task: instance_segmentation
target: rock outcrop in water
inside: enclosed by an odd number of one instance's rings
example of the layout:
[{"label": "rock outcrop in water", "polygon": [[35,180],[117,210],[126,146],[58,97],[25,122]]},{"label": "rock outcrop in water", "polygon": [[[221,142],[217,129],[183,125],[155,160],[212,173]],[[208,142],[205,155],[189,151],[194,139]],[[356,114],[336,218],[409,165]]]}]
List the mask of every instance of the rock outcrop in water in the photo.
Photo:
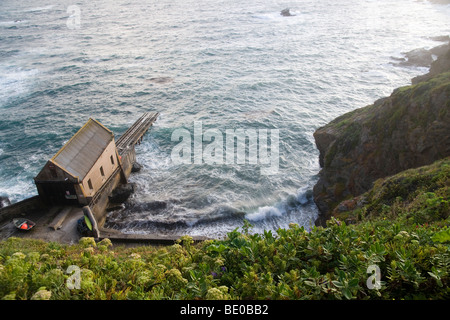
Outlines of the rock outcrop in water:
[{"label": "rock outcrop in water", "polygon": [[314,188],[314,199],[320,212],[316,225],[324,225],[334,208],[338,207],[342,201],[358,196],[369,190],[377,179],[387,177],[408,169],[426,165],[450,155],[450,46],[445,53],[432,63],[429,74],[415,79],[413,85],[396,89],[389,97],[380,99],[372,105],[355,110],[337,118],[314,133],[316,144],[320,152],[320,164],[322,168],[319,181]]},{"label": "rock outcrop in water", "polygon": [[113,191],[109,198],[110,203],[115,203],[113,204],[121,203],[125,202],[133,193],[135,190],[135,184],[133,183],[128,183],[119,186],[115,189]]},{"label": "rock outcrop in water", "polygon": [[413,66],[426,67],[430,67],[437,57],[445,54],[448,50],[448,44],[444,44],[430,49],[421,48],[412,50],[408,52],[404,53],[406,59],[402,59],[404,60],[398,63],[401,66]]},{"label": "rock outcrop in water", "polygon": [[280,15],[285,16],[293,16],[295,15],[291,14],[290,9],[288,8],[281,10]]}]

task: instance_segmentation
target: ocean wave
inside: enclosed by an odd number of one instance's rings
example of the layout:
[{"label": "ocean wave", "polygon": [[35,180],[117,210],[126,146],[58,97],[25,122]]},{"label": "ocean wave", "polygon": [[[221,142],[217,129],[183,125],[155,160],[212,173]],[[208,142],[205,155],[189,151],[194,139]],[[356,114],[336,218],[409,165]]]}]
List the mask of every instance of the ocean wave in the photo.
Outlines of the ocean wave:
[{"label": "ocean wave", "polygon": [[312,203],[312,189],[301,188],[296,195],[291,195],[287,196],[284,200],[272,206],[267,206],[259,207],[256,211],[246,214],[244,217],[250,221],[260,221],[272,218],[278,218],[282,217],[286,215],[291,211],[298,211],[299,208],[308,204],[308,203]]},{"label": "ocean wave", "polygon": [[23,20],[17,19],[19,20],[4,21],[0,21],[0,27],[4,27],[8,28],[15,27],[18,25],[20,25],[28,23],[28,20]]},{"label": "ocean wave", "polygon": [[88,81],[86,82],[82,82],[71,84],[62,85],[51,89],[47,89],[40,91],[33,92],[33,96],[56,96],[60,94],[78,93],[81,91],[79,90],[84,90],[88,87],[89,87],[94,83],[89,81]]},{"label": "ocean wave", "polygon": [[23,11],[26,12],[39,12],[52,10],[55,6],[56,5],[49,5],[45,6],[29,8]]},{"label": "ocean wave", "polygon": [[0,64],[0,88],[3,88],[0,92],[0,106],[5,104],[13,99],[24,95],[28,93],[37,77],[39,73],[39,69],[28,69],[18,68],[2,67]]},{"label": "ocean wave", "polygon": [[281,212],[279,208],[272,206],[265,206],[257,209],[259,210],[257,211],[246,215],[246,218],[251,221],[258,221],[271,217],[280,217],[283,215],[282,210]]}]

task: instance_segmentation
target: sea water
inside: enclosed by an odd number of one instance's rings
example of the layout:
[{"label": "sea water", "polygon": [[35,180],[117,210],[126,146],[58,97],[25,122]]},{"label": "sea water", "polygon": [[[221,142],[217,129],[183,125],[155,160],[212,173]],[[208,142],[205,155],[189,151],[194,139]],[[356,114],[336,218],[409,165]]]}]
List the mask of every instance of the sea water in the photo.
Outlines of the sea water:
[{"label": "sea water", "polygon": [[[241,0],[177,0],[21,1],[3,0],[0,4],[0,195],[9,197],[13,203],[37,194],[33,179],[43,166],[91,116],[120,136],[143,112],[158,111],[161,115],[137,149],[137,159],[143,170],[130,176],[130,182],[136,183],[136,192],[121,207],[108,213],[106,226],[130,233],[186,234],[219,237],[242,225],[245,218],[254,226],[254,233],[288,227],[289,223],[296,223],[309,229],[319,213],[312,198],[312,189],[319,176],[318,152],[313,137],[314,131],[341,114],[370,104],[378,98],[389,95],[396,87],[408,85],[412,77],[427,72],[427,68],[398,66],[403,53],[418,48],[430,48],[441,44],[431,38],[450,34],[450,6],[415,0],[307,0],[301,1]],[[172,139],[175,131],[184,130],[194,139],[195,123],[201,123],[200,148],[206,148],[210,142],[204,135],[209,129],[226,137],[227,129],[266,132],[270,146],[270,131],[279,133],[276,171],[263,175],[259,161],[203,163],[173,161],[173,151],[181,140]],[[279,12],[288,7],[293,16],[283,17]]]}]

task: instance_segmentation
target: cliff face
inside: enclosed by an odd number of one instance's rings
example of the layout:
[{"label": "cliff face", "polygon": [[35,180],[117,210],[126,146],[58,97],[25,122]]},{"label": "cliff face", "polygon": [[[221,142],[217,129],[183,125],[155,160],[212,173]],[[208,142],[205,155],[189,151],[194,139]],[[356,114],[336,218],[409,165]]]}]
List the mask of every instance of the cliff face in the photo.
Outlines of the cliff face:
[{"label": "cliff face", "polygon": [[362,194],[370,189],[375,180],[392,175],[404,170],[430,164],[450,155],[450,49],[433,63],[429,74],[415,80],[413,85],[394,90],[390,97],[380,99],[372,105],[350,112],[334,120],[314,133],[316,144],[320,152],[320,164],[322,168],[319,181],[314,188],[314,199],[321,213],[315,225],[324,225],[332,210],[342,201]]}]

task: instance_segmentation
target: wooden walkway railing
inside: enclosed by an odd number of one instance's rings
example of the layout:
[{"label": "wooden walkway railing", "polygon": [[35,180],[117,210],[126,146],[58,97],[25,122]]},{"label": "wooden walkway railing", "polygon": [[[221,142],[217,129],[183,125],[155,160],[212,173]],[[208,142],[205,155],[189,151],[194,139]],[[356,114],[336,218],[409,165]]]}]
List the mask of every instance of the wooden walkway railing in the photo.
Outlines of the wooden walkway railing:
[{"label": "wooden walkway railing", "polygon": [[158,112],[154,112],[150,113],[145,113],[116,141],[116,145],[119,153],[121,155],[131,146],[133,146],[141,140],[143,136],[148,130],[156,120],[159,114]]}]

